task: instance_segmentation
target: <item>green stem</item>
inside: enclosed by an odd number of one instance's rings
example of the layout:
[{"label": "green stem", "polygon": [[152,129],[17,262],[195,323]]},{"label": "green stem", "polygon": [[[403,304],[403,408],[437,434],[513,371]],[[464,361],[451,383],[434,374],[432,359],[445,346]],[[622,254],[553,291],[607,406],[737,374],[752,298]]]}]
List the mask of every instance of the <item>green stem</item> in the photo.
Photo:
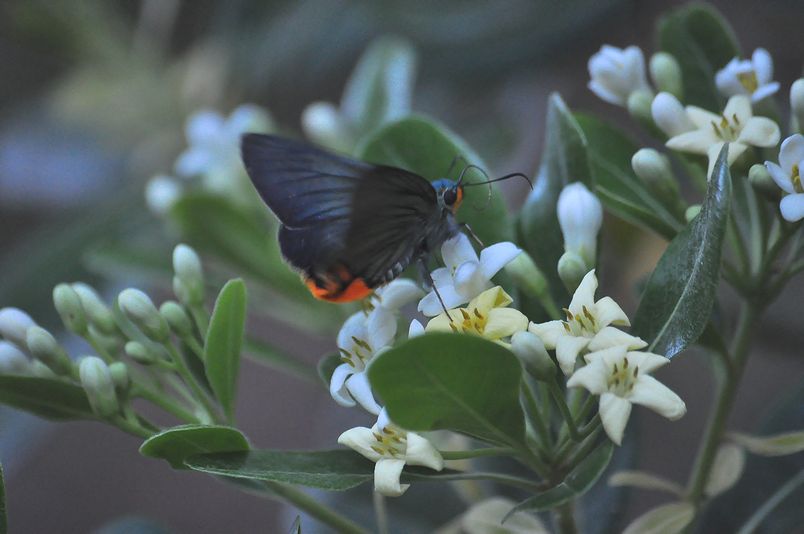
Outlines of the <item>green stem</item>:
[{"label": "green stem", "polygon": [[492,447],[490,448],[486,448],[461,451],[439,451],[444,460],[461,460],[481,457],[498,456],[510,456],[517,453],[513,449],[505,447]]},{"label": "green stem", "polygon": [[119,416],[110,420],[111,423],[123,431],[138,437],[145,439],[152,437],[154,433],[140,425],[138,422],[129,420],[121,416]]},{"label": "green stem", "polygon": [[571,439],[576,442],[581,440],[575,425],[574,419],[565,399],[563,393],[554,379],[546,383],[549,389],[555,403],[564,419]]},{"label": "green stem", "polygon": [[187,367],[182,357],[171,343],[164,343],[176,367],[177,372],[183,380],[190,388],[196,398],[201,404],[210,422],[218,421],[217,413],[214,406],[203,389]]},{"label": "green stem", "polygon": [[132,391],[132,396],[142,398],[161,408],[181,420],[188,423],[198,423],[200,422],[195,415],[178,405],[173,400],[145,387],[139,386],[135,386]]},{"label": "green stem", "polygon": [[207,332],[209,325],[209,315],[206,310],[202,307],[195,307],[195,306],[189,309],[192,318],[203,340],[206,338]]},{"label": "green stem", "polygon": [[350,519],[338,513],[332,509],[324,505],[317,499],[289,485],[271,481],[262,481],[263,486],[271,492],[322,523],[331,527],[337,532],[345,534],[369,534],[369,532]]},{"label": "green stem", "polygon": [[777,506],[800,486],[804,483],[804,471],[799,471],[765,501],[743,525],[736,534],[750,534],[754,532],[761,523],[773,510]]},{"label": "green stem", "polygon": [[522,388],[526,402],[527,412],[531,421],[536,429],[543,452],[549,451],[552,445],[552,439],[547,424],[536,400],[532,389],[529,384],[523,383]]},{"label": "green stem", "polygon": [[385,496],[375,491],[373,494],[373,501],[377,525],[377,530],[379,534],[389,534],[389,527],[386,507]]},{"label": "green stem", "polygon": [[742,272],[747,273],[749,270],[749,259],[746,245],[741,237],[737,221],[733,213],[730,214],[727,229],[727,237],[734,251],[737,256],[742,267]]},{"label": "green stem", "polygon": [[569,501],[558,508],[555,512],[557,529],[562,534],[577,534],[578,531],[574,516],[574,505],[572,501]]},{"label": "green stem", "polygon": [[724,433],[725,427],[749,352],[749,348],[759,310],[752,302],[744,302],[740,314],[734,337],[734,344],[732,350],[732,364],[731,372],[725,372],[718,391],[714,409],[706,429],[692,472],[691,480],[688,485],[687,500],[696,507],[696,511],[699,512],[704,490],[712,468],[717,449]]},{"label": "green stem", "polygon": [[543,485],[524,478],[493,472],[466,472],[462,473],[437,476],[437,478],[428,479],[422,481],[492,481],[501,484],[519,488],[532,493],[542,492],[545,488]]}]

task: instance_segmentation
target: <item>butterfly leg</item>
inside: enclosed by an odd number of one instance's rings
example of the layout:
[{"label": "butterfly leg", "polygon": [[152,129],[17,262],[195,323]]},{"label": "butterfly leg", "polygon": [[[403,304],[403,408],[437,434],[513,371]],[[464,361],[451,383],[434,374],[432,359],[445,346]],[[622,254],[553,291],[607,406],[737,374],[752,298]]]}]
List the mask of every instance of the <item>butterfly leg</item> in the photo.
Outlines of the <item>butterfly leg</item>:
[{"label": "butterfly leg", "polygon": [[467,223],[461,222],[459,224],[462,229],[481,247],[479,248],[485,248],[484,244]]},{"label": "butterfly leg", "polygon": [[432,289],[439,301],[443,310],[451,320],[452,318],[448,311],[442,298],[436,286],[428,269],[426,256],[422,256],[417,263],[426,289]]}]

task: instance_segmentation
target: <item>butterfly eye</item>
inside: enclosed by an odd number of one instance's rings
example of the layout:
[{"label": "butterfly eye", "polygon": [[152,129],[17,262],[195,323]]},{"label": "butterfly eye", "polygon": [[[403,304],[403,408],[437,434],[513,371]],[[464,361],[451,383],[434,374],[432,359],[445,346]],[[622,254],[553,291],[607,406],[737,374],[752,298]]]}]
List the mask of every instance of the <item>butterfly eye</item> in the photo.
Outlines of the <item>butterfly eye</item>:
[{"label": "butterfly eye", "polygon": [[456,202],[457,198],[457,193],[455,189],[451,188],[445,191],[443,195],[443,200],[446,206],[452,206]]}]

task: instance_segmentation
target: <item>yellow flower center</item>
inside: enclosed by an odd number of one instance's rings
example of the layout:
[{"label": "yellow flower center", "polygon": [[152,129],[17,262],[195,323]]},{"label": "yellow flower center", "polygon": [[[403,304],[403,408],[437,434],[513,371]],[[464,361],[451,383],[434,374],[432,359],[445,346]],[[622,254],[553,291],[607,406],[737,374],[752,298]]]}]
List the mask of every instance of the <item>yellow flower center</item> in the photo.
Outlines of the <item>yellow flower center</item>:
[{"label": "yellow flower center", "polygon": [[759,86],[758,80],[755,71],[751,70],[751,71],[738,74],[737,77],[739,81],[749,94],[753,94]]},{"label": "yellow flower center", "polygon": [[373,432],[373,436],[377,443],[371,445],[371,449],[383,456],[388,456],[396,458],[400,457],[404,457],[407,445],[406,434],[402,431],[398,431],[394,429],[390,425],[377,432]]},{"label": "yellow flower center", "polygon": [[804,187],[802,184],[799,165],[795,163],[792,167],[791,176],[791,180],[794,190],[798,193],[804,193]]},{"label": "yellow flower center", "polygon": [[457,333],[470,333],[482,336],[488,321],[488,316],[480,312],[478,308],[472,308],[470,312],[462,308],[458,310],[462,316],[462,320],[455,320],[450,313],[450,328]]},{"label": "yellow flower center", "polygon": [[719,123],[712,121],[711,124],[717,137],[726,142],[734,142],[738,138],[743,126],[738,118],[736,114],[732,114],[731,121],[725,115],[721,115],[721,119]]},{"label": "yellow flower center", "polygon": [[632,391],[637,380],[639,371],[637,366],[633,367],[629,367],[629,362],[626,356],[619,367],[615,362],[611,373],[607,380],[608,390],[620,397],[624,397]]},{"label": "yellow flower center", "polygon": [[341,361],[347,363],[352,367],[356,369],[364,369],[367,361],[370,360],[374,352],[370,344],[362,339],[352,336],[353,346],[351,351],[343,348],[339,347]]},{"label": "yellow flower center", "polygon": [[574,314],[567,308],[563,309],[567,318],[563,323],[564,328],[567,333],[576,337],[593,337],[599,330],[597,321],[594,316],[585,305],[582,308],[582,313]]}]

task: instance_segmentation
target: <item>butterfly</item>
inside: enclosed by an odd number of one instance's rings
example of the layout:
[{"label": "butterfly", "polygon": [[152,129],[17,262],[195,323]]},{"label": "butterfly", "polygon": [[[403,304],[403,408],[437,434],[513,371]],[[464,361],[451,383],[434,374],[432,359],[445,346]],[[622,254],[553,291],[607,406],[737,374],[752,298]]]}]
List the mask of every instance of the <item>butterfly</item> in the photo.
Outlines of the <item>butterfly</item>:
[{"label": "butterfly", "polygon": [[431,182],[415,173],[396,167],[371,164],[331,153],[306,143],[277,136],[253,133],[242,136],[241,152],[247,173],[262,199],[280,221],[278,236],[281,251],[286,260],[300,272],[305,283],[315,298],[333,302],[348,302],[365,298],[376,288],[398,277],[409,265],[418,264],[428,286],[433,286],[427,266],[430,255],[445,241],[466,227],[455,218],[464,196],[464,187],[488,183],[520,174],[478,183],[465,183],[463,179],[468,169],[478,167],[468,164],[457,181],[444,178]]}]

